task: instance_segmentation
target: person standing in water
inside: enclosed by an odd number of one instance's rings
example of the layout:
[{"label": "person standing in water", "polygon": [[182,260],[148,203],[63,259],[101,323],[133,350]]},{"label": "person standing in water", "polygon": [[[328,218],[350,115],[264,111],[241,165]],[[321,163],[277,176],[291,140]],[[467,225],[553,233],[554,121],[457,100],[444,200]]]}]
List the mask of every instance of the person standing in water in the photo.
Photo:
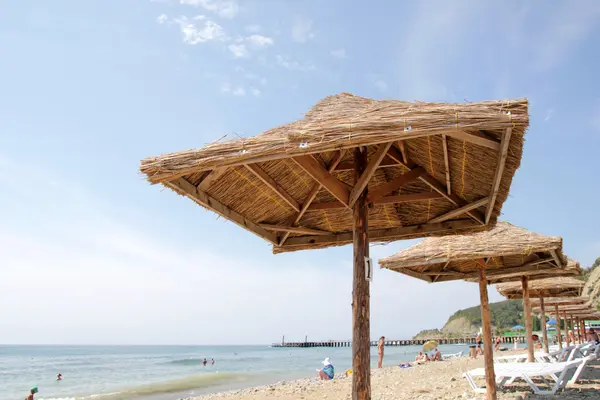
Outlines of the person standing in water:
[{"label": "person standing in water", "polygon": [[381,336],[379,340],[377,348],[378,348],[378,357],[379,355],[378,362],[378,368],[382,368],[382,366],[384,355],[385,337],[383,336]]},{"label": "person standing in water", "polygon": [[26,398],[26,400],[34,400],[34,394],[38,393],[38,389],[37,387],[33,387],[30,391],[30,392]]},{"label": "person standing in water", "polygon": [[60,373],[58,373],[57,378],[56,380],[58,381],[62,380],[62,374]]},{"label": "person standing in water", "polygon": [[215,363],[215,361],[213,357],[211,360],[211,365],[214,365]]},{"label": "person standing in water", "polygon": [[206,366],[207,364],[207,360],[205,357],[202,362],[203,366]]}]

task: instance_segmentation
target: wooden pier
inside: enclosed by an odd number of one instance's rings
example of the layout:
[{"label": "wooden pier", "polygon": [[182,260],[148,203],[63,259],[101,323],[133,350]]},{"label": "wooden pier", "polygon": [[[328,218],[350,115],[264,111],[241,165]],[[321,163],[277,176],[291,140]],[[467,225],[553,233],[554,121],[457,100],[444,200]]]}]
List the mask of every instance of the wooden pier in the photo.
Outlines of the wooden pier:
[{"label": "wooden pier", "polygon": [[[390,340],[385,340],[385,347],[422,345],[430,340],[434,340],[441,345],[469,345],[476,344],[474,337],[469,337],[467,338],[456,338],[434,339],[426,339]],[[352,347],[352,341],[339,341],[337,340],[321,341],[314,342],[305,340],[304,342],[287,342],[283,341],[279,343],[273,343],[271,347],[294,347],[303,348],[326,347]],[[520,343],[525,343],[526,339],[525,336],[513,336],[511,337],[501,337],[501,343],[513,343],[517,338]],[[377,346],[378,342],[373,340],[370,344],[372,346]],[[495,344],[495,337],[493,341]]]}]

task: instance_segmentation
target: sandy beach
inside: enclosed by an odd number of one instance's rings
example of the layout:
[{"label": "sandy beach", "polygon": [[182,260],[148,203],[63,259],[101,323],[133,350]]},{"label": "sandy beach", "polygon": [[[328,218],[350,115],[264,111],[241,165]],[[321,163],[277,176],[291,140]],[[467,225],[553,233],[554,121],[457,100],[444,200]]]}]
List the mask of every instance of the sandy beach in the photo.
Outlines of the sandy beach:
[{"label": "sandy beach", "polygon": [[[462,375],[465,371],[483,366],[483,357],[475,360],[464,357],[459,359],[440,362],[433,362],[408,368],[402,368],[395,366],[372,371],[372,400],[413,399],[485,399],[484,395],[474,393]],[[317,381],[313,379],[303,379],[264,386],[185,399],[187,400],[209,400],[214,399],[245,400],[279,399],[292,400],[351,399],[351,379],[343,377],[332,381]],[[582,375],[581,382],[556,396],[567,399],[587,399],[598,398],[598,390],[600,390],[600,362],[597,361],[586,369]],[[535,396],[524,382],[516,382],[510,387],[498,391],[498,399],[526,399],[549,398],[546,396]]]}]

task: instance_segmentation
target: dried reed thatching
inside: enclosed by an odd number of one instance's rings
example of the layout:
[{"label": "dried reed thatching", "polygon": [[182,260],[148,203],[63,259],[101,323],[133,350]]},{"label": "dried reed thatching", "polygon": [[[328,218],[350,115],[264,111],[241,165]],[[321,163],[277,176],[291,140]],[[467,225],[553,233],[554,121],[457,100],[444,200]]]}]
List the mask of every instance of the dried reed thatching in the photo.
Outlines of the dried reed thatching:
[{"label": "dried reed thatching", "polygon": [[[580,305],[585,304],[591,301],[590,297],[584,296],[578,297],[560,297],[544,298],[545,307],[553,307],[557,304],[560,307],[572,305]],[[540,307],[540,299],[531,299],[529,304],[533,307]]]},{"label": "dried reed thatching", "polygon": [[[559,312],[567,311],[567,313],[576,312],[596,311],[590,301],[586,303],[577,305],[564,305],[558,306]],[[541,313],[541,307],[532,307],[532,311],[535,313]],[[550,313],[555,312],[555,307],[548,308],[548,306],[545,306],[546,310],[545,311]]]},{"label": "dried reed thatching", "polygon": [[[570,277],[552,277],[554,278],[540,279],[529,282],[529,294],[530,298],[551,297],[579,297],[585,284],[582,280]],[[499,283],[496,287],[498,292],[509,299],[519,299],[523,297],[523,290],[520,282]]]},{"label": "dried reed thatching", "polygon": [[[272,129],[255,137],[213,142],[200,149],[167,154],[142,160],[140,170],[152,184],[160,183],[273,243],[275,252],[320,248],[346,244],[352,242],[352,212],[343,201],[355,184],[352,147],[366,147],[372,159],[383,155],[368,182],[369,193],[386,188],[386,196],[373,199],[369,213],[370,239],[376,242],[485,229],[494,224],[507,197],[513,175],[520,164],[525,132],[529,121],[527,100],[493,101],[466,104],[414,103],[391,100],[378,101],[343,93],[323,99],[305,115],[304,119]],[[392,187],[399,180],[404,182]]]},{"label": "dried reed thatching", "polygon": [[479,268],[483,260],[487,260],[485,266],[488,283],[519,280],[523,276],[530,276],[531,278],[564,275],[577,275],[581,273],[576,262],[568,263],[568,259],[562,254],[562,238],[547,236],[531,232],[506,222],[498,222],[496,226],[488,231],[423,239],[419,243],[388,257],[379,260],[380,266],[431,282],[438,282],[450,280],[477,280]]}]

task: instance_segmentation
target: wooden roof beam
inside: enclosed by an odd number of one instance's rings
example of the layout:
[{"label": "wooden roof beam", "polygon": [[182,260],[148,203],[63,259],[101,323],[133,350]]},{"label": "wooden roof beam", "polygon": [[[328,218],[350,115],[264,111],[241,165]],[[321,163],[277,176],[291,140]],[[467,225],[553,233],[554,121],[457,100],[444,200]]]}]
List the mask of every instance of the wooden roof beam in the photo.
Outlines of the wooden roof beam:
[{"label": "wooden roof beam", "polygon": [[552,256],[552,257],[556,264],[558,268],[564,268],[565,266],[562,261],[558,255],[556,250],[551,250],[550,252]]},{"label": "wooden roof beam", "polygon": [[[291,226],[296,226],[309,208],[309,207],[316,197],[317,194],[322,187],[321,183],[315,183],[311,189],[309,193],[302,204],[301,208],[293,222]],[[338,150],[332,158],[328,167],[328,172],[331,173],[340,163],[345,153],[345,150]],[[280,246],[284,244],[291,232],[286,232],[279,242]],[[339,204],[344,207],[340,202]]]},{"label": "wooden roof beam", "polygon": [[[407,202],[430,200],[444,198],[438,192],[426,192],[424,193],[419,193],[399,195],[394,195],[381,197],[371,203],[375,205],[392,204],[397,204]],[[332,201],[334,202],[312,203],[308,208],[309,211],[316,210],[339,209],[348,209],[343,204],[338,201]]]},{"label": "wooden roof beam", "polygon": [[489,203],[486,210],[485,217],[485,224],[487,225],[491,217],[496,200],[499,190],[507,157],[510,140],[512,133],[512,128],[508,128],[503,136],[501,143],[500,151],[498,157],[497,166],[491,190],[491,195]]},{"label": "wooden roof beam", "polygon": [[[452,203],[460,207],[467,205],[466,201],[465,201],[454,194],[448,194],[447,188],[428,173],[426,172],[418,178],[425,183]],[[395,147],[391,147],[388,153],[389,156],[398,162],[403,164],[406,168],[411,169],[418,167],[418,166],[409,160],[409,163],[404,164],[402,155]],[[475,209],[467,212],[469,216],[481,224],[484,224],[484,215]]]},{"label": "wooden roof beam", "polygon": [[173,181],[163,183],[178,192],[185,195],[204,207],[208,208],[225,218],[237,224],[243,228],[251,232],[276,245],[278,244],[277,236],[273,233],[266,230],[247,218],[228,207],[206,193],[200,190],[184,178],[179,178]]},{"label": "wooden roof beam", "polygon": [[256,164],[246,164],[245,167],[250,171],[266,185],[297,212],[301,211],[300,210],[300,206],[296,200],[286,191],[270,176],[261,168]]},{"label": "wooden roof beam", "polygon": [[200,190],[206,192],[214,182],[216,182],[223,174],[227,172],[228,169],[225,167],[221,168],[219,168],[209,171],[209,172],[200,183],[197,187],[199,191]]},{"label": "wooden roof beam", "polygon": [[451,179],[450,174],[449,159],[447,143],[447,139],[446,135],[442,135],[442,140],[444,156],[445,171],[446,177],[446,186],[447,192],[450,196],[451,192]]},{"label": "wooden roof beam", "polygon": [[444,134],[457,139],[465,141],[497,151],[501,149],[501,143],[495,140],[492,140],[479,132],[468,132],[460,130],[451,130],[449,131],[444,131]]},{"label": "wooden roof beam", "polygon": [[444,214],[434,218],[427,222],[429,223],[433,223],[445,221],[457,217],[470,211],[478,208],[488,203],[488,197],[484,197],[484,198],[466,205],[454,210],[452,210]]},{"label": "wooden roof beam", "polygon": [[305,155],[291,158],[302,168],[316,181],[331,193],[336,198],[346,206],[349,207],[349,201],[350,191],[345,184],[336,178],[316,160],[316,159],[309,155]]},{"label": "wooden roof beam", "polygon": [[383,197],[387,194],[407,184],[416,180],[427,172],[422,167],[416,167],[392,180],[372,189],[368,196],[369,202],[375,202],[379,199]]},{"label": "wooden roof beam", "polygon": [[373,156],[369,161],[364,171],[356,183],[351,192],[349,197],[349,201],[348,205],[352,207],[363,192],[366,187],[374,174],[377,168],[387,153],[393,142],[388,142],[390,143],[383,144],[379,146],[376,152]]},{"label": "wooden roof beam", "polygon": [[[477,224],[470,220],[458,220],[456,221],[450,221],[434,224],[425,224],[384,229],[369,231],[369,238],[374,241],[381,240],[392,237],[397,238],[403,236],[409,236],[417,234],[421,235],[425,234],[447,232],[454,231],[458,229],[465,229],[477,227]],[[339,243],[337,244],[351,243],[353,239],[353,232],[345,232],[324,236],[306,236],[290,238],[288,240],[283,248],[288,247],[300,246],[314,244],[330,244]]]},{"label": "wooden roof beam", "polygon": [[262,223],[258,225],[265,229],[270,231],[285,232],[302,234],[315,235],[326,235],[331,234],[331,232],[309,228],[302,227],[296,226],[291,226],[275,225]]}]

